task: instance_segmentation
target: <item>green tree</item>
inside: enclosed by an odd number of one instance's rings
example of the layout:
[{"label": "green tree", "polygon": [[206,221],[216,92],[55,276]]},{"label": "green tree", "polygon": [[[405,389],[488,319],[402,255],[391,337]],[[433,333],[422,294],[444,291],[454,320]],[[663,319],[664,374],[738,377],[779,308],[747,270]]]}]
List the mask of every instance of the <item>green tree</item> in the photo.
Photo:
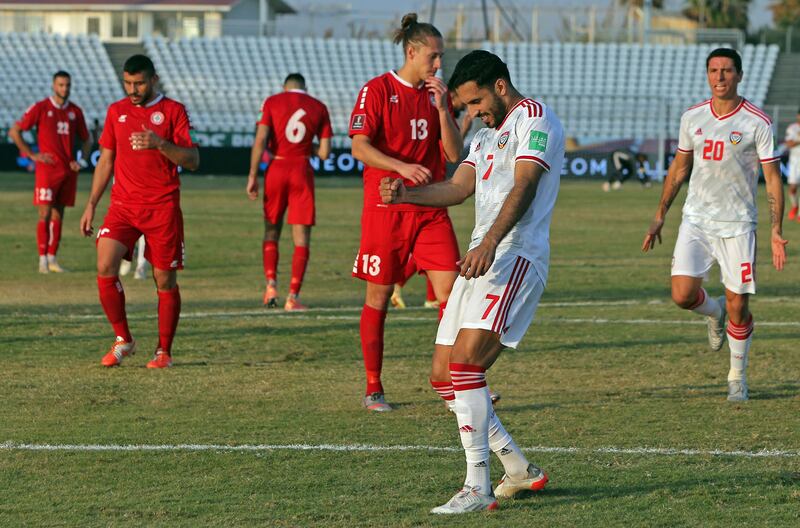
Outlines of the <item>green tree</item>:
[{"label": "green tree", "polygon": [[688,0],[687,5],[683,12],[685,16],[693,20],[700,22],[702,26],[709,28],[735,28],[746,30],[748,25],[748,11],[750,0]]},{"label": "green tree", "polygon": [[773,14],[773,18],[776,25],[781,28],[786,28],[792,26],[800,26],[800,0],[778,0],[770,5],[770,8]]}]

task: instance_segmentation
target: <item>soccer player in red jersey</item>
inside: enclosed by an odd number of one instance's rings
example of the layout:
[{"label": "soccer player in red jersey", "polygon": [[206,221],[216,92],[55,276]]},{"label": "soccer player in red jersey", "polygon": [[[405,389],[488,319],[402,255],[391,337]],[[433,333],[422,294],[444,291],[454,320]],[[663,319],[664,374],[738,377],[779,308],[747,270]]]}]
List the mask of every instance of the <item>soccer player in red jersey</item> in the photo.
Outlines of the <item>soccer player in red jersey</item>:
[{"label": "soccer player in red jersey", "polygon": [[154,359],[147,363],[147,368],[163,368],[171,366],[171,347],[179,319],[181,302],[177,281],[177,270],[183,268],[184,255],[183,222],[179,199],[178,165],[193,171],[199,166],[199,152],[192,140],[189,118],[183,105],[156,92],[158,79],[152,61],[144,55],[133,55],[124,63],[123,82],[127,97],[112,104],[108,109],[104,128],[99,143],[102,149],[94,175],[91,193],[80,222],[81,231],[88,237],[93,233],[92,223],[97,205],[113,173],[114,179],[108,212],[97,234],[97,280],[101,305],[117,337],[110,350],[102,359],[102,365],[108,367],[118,366],[123,358],[134,353],[136,344],[129,330],[125,309],[125,294],[118,276],[121,259],[131,258],[134,245],[142,234],[147,240],[145,256],[151,262],[158,295],[158,319],[159,339]]},{"label": "soccer player in red jersey", "polygon": [[[82,110],[69,100],[71,85],[71,75],[63,70],[54,73],[52,87],[53,95],[30,106],[21,119],[12,126],[8,133],[22,154],[35,162],[35,183],[33,204],[38,207],[37,241],[39,256],[39,273],[66,271],[57,263],[56,254],[60,243],[64,210],[66,206],[73,207],[75,200],[78,171],[88,166],[87,160],[91,152],[92,138],[87,128]],[[21,131],[27,130],[37,127],[38,153],[34,153],[22,136]],[[77,161],[74,156],[76,135],[81,139],[82,157]]]},{"label": "soccer player in red jersey", "polygon": [[366,394],[362,404],[371,411],[391,411],[391,406],[386,403],[381,378],[384,324],[387,306],[395,283],[401,281],[410,253],[419,268],[426,272],[432,283],[442,312],[457,274],[459,255],[458,245],[446,208],[405,204],[383,205],[378,188],[383,177],[402,178],[407,186],[424,185],[445,179],[445,159],[455,162],[460,158],[463,142],[451,110],[447,85],[434,75],[441,66],[443,40],[440,32],[431,24],[418,22],[415,13],[405,15],[393,41],[403,44],[405,60],[401,68],[372,79],[361,89],[351,116],[349,131],[353,156],[364,163],[364,199],[360,248],[354,264],[353,275],[367,282],[365,303],[361,314],[360,334],[367,378]]},{"label": "soccer player in red jersey", "polygon": [[[263,303],[270,308],[277,307],[277,279],[278,245],[284,214],[288,206],[288,223],[292,225],[294,248],[289,292],[284,306],[285,310],[306,310],[298,299],[309,258],[309,249],[311,228],[315,223],[314,174],[308,158],[316,154],[322,161],[330,156],[332,131],[328,110],[325,104],[306,93],[305,78],[300,73],[291,73],[284,81],[283,92],[267,98],[263,104],[257,126],[256,136],[251,152],[251,162],[246,191],[251,201],[258,198],[258,167],[268,144],[273,157],[265,173],[263,208],[265,230],[262,244],[263,266],[266,282],[266,290]],[[314,137],[319,138],[319,146],[314,144]]]}]

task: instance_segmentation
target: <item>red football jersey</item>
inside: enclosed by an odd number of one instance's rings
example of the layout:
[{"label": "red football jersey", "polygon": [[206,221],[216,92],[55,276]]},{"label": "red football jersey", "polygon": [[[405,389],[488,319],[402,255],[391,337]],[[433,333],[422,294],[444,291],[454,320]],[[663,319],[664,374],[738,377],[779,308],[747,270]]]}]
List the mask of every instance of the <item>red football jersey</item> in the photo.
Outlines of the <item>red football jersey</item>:
[{"label": "red football jersey", "polygon": [[[432,183],[445,179],[445,159],[441,141],[441,132],[439,116],[433,97],[424,84],[415,87],[399,77],[393,70],[369,81],[360,92],[350,119],[349,136],[364,135],[369,137],[372,145],[384,154],[408,163],[416,163],[429,169],[432,174]],[[400,178],[396,172],[365,166],[363,174],[365,188],[364,197],[364,207],[390,207],[397,210],[428,210],[437,209],[412,204],[386,205],[382,203],[379,191],[379,181],[385,177]],[[415,186],[412,182],[404,179],[404,184],[409,187]],[[448,107],[452,106],[448,94]]]},{"label": "red football jersey", "polygon": [[77,174],[69,168],[69,162],[75,159],[74,154],[75,147],[74,140],[76,134],[85,142],[89,136],[82,110],[70,101],[66,101],[63,106],[57,105],[52,98],[47,98],[31,105],[17,124],[23,130],[28,130],[37,127],[37,141],[40,153],[50,153],[54,160],[54,164],[36,163],[36,174],[56,178]]},{"label": "red football jersey", "polygon": [[101,147],[115,151],[114,178],[111,194],[112,203],[119,203],[123,205],[157,205],[178,203],[180,182],[176,165],[156,149],[133,150],[130,141],[131,134],[147,128],[178,146],[187,148],[195,146],[190,134],[191,126],[184,105],[160,94],[146,106],[133,105],[127,97],[111,104],[107,112],[104,128],[99,143]]},{"label": "red football jersey", "polygon": [[315,136],[319,138],[328,138],[333,136],[328,110],[325,104],[301,90],[290,90],[269,97],[263,102],[258,124],[268,126],[271,132],[270,149],[275,156],[287,158],[294,157],[310,157],[312,153],[312,145]]}]

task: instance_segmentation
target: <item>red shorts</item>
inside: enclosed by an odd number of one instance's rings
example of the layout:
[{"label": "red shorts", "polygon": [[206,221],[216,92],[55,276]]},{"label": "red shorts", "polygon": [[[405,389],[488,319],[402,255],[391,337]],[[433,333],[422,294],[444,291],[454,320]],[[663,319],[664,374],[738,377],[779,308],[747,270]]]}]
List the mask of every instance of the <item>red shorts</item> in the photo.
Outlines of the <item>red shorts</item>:
[{"label": "red shorts", "polygon": [[353,276],[370,282],[388,285],[403,281],[406,263],[412,253],[419,270],[432,271],[459,271],[456,263],[460,257],[457,240],[449,217],[446,210],[424,211],[404,211],[396,212],[389,209],[373,209],[362,212],[362,230],[360,248],[353,267]]},{"label": "red shorts", "polygon": [[35,177],[35,183],[33,205],[53,205],[74,206],[76,194],[77,182],[77,173],[67,175],[59,176],[44,175],[37,173]]},{"label": "red shorts", "polygon": [[184,269],[184,240],[182,212],[177,204],[158,207],[124,206],[112,204],[109,208],[103,223],[98,230],[97,239],[108,238],[118,241],[127,247],[128,252],[125,258],[131,260],[134,247],[141,234],[145,236],[145,257],[155,268],[163,270]]},{"label": "red shorts", "polygon": [[286,159],[275,159],[269,164],[265,173],[264,208],[264,218],[272,224],[281,222],[288,206],[288,215],[287,220],[288,224],[315,225],[314,173],[312,168],[307,158],[290,158]]}]

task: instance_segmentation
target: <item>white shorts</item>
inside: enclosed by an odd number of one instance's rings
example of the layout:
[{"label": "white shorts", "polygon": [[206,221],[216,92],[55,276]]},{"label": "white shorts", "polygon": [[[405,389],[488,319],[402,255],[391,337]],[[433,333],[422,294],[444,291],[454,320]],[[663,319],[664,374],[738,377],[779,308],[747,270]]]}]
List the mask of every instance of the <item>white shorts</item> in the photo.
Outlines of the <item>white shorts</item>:
[{"label": "white shorts", "polygon": [[791,155],[789,160],[787,180],[789,184],[793,184],[795,185],[800,184],[800,155]]},{"label": "white shorts", "polygon": [[739,294],[752,294],[756,293],[755,276],[756,232],[752,231],[735,237],[723,238],[708,235],[696,226],[684,221],[680,226],[673,255],[671,276],[678,275],[708,279],[708,274],[714,262],[718,262],[721,273],[721,281],[729,291]]},{"label": "white shorts", "polygon": [[529,261],[523,257],[506,253],[495,260],[487,274],[476,279],[467,280],[460,276],[456,279],[441,321],[438,328],[436,344],[445,345],[453,345],[461,328],[484,329],[500,334],[500,343],[507,347],[516,348],[532,321],[544,288],[544,284]]}]

